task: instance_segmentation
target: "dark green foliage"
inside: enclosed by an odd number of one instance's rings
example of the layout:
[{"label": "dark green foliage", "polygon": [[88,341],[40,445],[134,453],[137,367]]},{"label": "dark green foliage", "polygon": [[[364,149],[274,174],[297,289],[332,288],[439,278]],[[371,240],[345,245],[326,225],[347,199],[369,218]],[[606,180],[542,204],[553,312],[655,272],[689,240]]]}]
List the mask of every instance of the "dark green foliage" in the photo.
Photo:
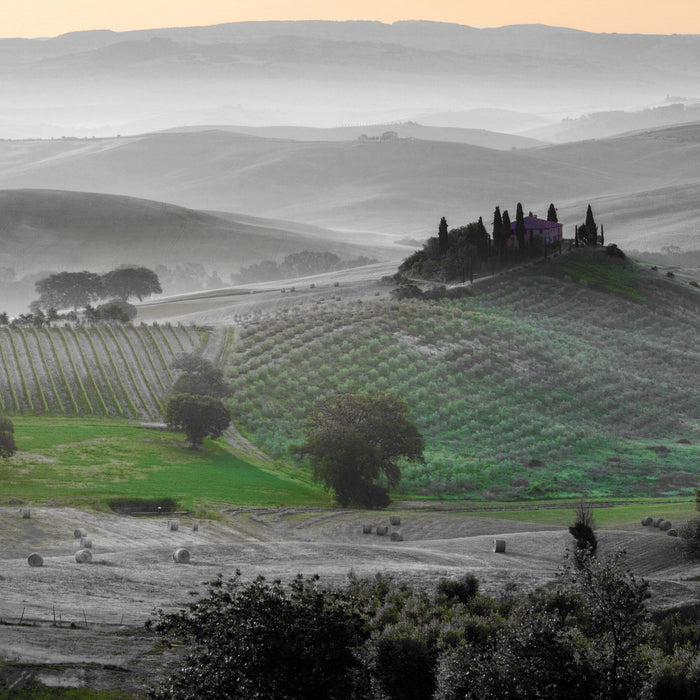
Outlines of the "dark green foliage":
[{"label": "dark green foliage", "polygon": [[262,576],[247,585],[242,584],[238,571],[236,577],[225,583],[219,580],[212,583],[207,597],[190,605],[187,610],[173,615],[161,614],[156,629],[163,635],[185,640],[190,646],[191,652],[177,673],[150,694],[151,699],[194,700],[219,700],[226,697],[241,700],[271,698],[279,700],[344,700],[356,697],[350,692],[358,664],[352,652],[368,635],[362,613],[362,603],[346,592],[320,589],[314,579],[296,578],[288,590],[278,581],[269,584]]},{"label": "dark green foliage", "polygon": [[587,551],[591,553],[595,553],[597,546],[597,540],[594,529],[595,525],[591,508],[582,498],[577,507],[575,523],[569,527],[569,531],[576,541],[576,548],[580,551]]},{"label": "dark green foliage", "polygon": [[442,217],[439,226],[438,233],[438,237],[440,253],[443,255],[446,253],[449,245],[448,234],[448,225],[445,217]]},{"label": "dark green foliage", "polygon": [[171,368],[181,371],[173,385],[173,393],[184,393],[224,398],[230,395],[230,387],[225,383],[222,371],[214,366],[210,361],[195,353],[178,356]]},{"label": "dark green foliage", "polygon": [[700,516],[692,519],[679,529],[679,533],[681,541],[681,545],[685,556],[690,559],[696,559],[700,558]]},{"label": "dark green foliage", "polygon": [[505,232],[500,208],[496,206],[493,217],[493,221],[492,236],[494,248],[498,251],[500,251],[506,240],[509,232]]},{"label": "dark green foliage", "polygon": [[213,439],[220,437],[231,422],[231,416],[229,411],[221,401],[213,397],[182,393],[171,396],[167,401],[164,411],[164,417],[169,429],[185,433],[192,449],[197,449],[207,436]]},{"label": "dark green foliage", "polygon": [[127,323],[132,321],[136,318],[137,310],[135,306],[123,300],[116,299],[100,305],[97,308],[101,315],[103,320],[108,321],[116,321],[122,323]]},{"label": "dark green foliage", "polygon": [[38,306],[44,309],[54,308],[59,309],[72,308],[76,310],[102,297],[104,293],[101,276],[97,274],[86,271],[80,272],[62,272],[51,275],[36,282],[35,287],[37,292],[40,296],[37,302]]},{"label": "dark green foliage", "polygon": [[597,245],[598,229],[597,225],[593,216],[591,205],[589,204],[587,208],[585,223],[586,235],[586,240],[589,245]]},{"label": "dark green foliage", "polygon": [[349,700],[500,700],[504,698],[563,698],[577,700],[635,700],[643,698],[694,698],[700,679],[700,650],[691,638],[667,651],[654,645],[644,604],[648,586],[620,567],[620,555],[601,561],[588,556],[575,568],[566,570],[559,586],[512,598],[509,603],[481,598],[476,580],[468,574],[457,581],[440,581],[434,596],[379,575],[373,581],[352,578],[345,588],[322,588],[317,579],[296,578],[289,587],[260,578],[244,585],[239,572],[229,582],[214,581],[206,597],[173,616],[160,613],[155,628],[168,640],[185,641],[190,653],[175,673],[150,695],[152,700],[210,698],[260,699],[343,698]]},{"label": "dark green foliage", "polygon": [[425,700],[431,698],[435,687],[435,676],[434,669],[436,658],[435,652],[422,639],[399,637],[401,638],[382,637],[376,641],[373,671],[374,680],[384,698],[388,700]]},{"label": "dark green foliage", "polygon": [[[616,257],[621,259],[625,259],[626,255],[616,244],[610,244],[612,245],[606,246],[605,250],[606,254],[612,257]],[[602,244],[602,236],[601,238],[601,246]]]},{"label": "dark green foliage", "polygon": [[554,222],[558,222],[557,213],[557,211],[553,203],[550,203],[547,214],[547,221]]},{"label": "dark green foliage", "polygon": [[522,204],[518,202],[516,209],[516,221],[515,232],[519,250],[525,250],[526,241],[525,239],[526,233]]},{"label": "dark green foliage", "polygon": [[124,514],[145,513],[159,514],[162,513],[171,513],[178,509],[178,503],[171,498],[151,499],[119,498],[113,498],[108,501],[109,508],[115,512]]},{"label": "dark green foliage", "polygon": [[123,266],[109,272],[102,276],[102,283],[106,295],[117,297],[126,302],[131,297],[135,296],[141,301],[149,295],[163,293],[157,274],[148,268],[132,266]]},{"label": "dark green foliage", "polygon": [[478,593],[479,588],[477,578],[470,574],[466,574],[458,580],[446,579],[441,579],[438,584],[437,589],[438,596],[442,596],[447,602],[458,602],[465,605],[469,603]]},{"label": "dark green foliage", "polygon": [[305,443],[294,449],[297,454],[308,456],[313,466],[315,478],[333,491],[338,502],[344,506],[353,503],[371,507],[388,505],[388,490],[377,482],[381,475],[389,486],[396,486],[400,478],[399,459],[422,460],[423,441],[416,427],[408,419],[409,407],[405,401],[382,391],[370,395],[356,394],[340,394],[319,400],[304,425]]},{"label": "dark green foliage", "polygon": [[17,450],[14,438],[14,424],[10,419],[4,416],[0,416],[0,457],[4,458],[8,458],[15,454]]}]

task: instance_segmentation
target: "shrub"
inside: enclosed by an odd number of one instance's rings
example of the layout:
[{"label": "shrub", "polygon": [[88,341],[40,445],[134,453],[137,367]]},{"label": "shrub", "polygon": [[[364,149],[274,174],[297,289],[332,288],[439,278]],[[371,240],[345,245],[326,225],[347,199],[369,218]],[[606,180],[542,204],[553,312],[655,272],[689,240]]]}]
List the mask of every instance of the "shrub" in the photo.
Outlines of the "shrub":
[{"label": "shrub", "polygon": [[569,531],[576,541],[576,547],[578,551],[588,551],[594,554],[597,548],[597,539],[594,530],[594,521],[592,513],[592,509],[582,498],[577,507],[576,514],[576,519],[573,525],[569,527]]}]

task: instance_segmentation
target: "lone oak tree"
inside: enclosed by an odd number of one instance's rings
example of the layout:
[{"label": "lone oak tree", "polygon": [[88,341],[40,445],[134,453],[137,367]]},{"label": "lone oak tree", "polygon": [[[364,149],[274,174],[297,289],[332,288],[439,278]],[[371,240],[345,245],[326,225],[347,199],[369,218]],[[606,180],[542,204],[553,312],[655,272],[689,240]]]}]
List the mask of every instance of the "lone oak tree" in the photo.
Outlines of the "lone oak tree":
[{"label": "lone oak tree", "polygon": [[231,416],[227,407],[219,400],[211,396],[194,395],[185,393],[172,395],[167,401],[164,412],[164,417],[170,429],[185,433],[192,449],[197,449],[207,436],[213,439],[220,437],[231,422]]},{"label": "lone oak tree", "polygon": [[101,279],[98,274],[86,271],[79,272],[62,272],[50,275],[36,282],[35,287],[40,296],[36,306],[47,309],[51,308],[58,309],[72,308],[75,310],[103,297],[104,293]]},{"label": "lone oak tree", "polygon": [[368,507],[389,505],[388,488],[375,482],[383,475],[388,486],[396,486],[400,479],[399,459],[423,460],[424,442],[416,426],[408,419],[409,407],[405,401],[388,393],[378,392],[371,395],[355,394],[340,394],[319,400],[305,422],[304,431],[306,442],[294,449],[299,455],[308,455],[314,470],[314,478],[335,492],[335,499],[342,505],[356,504]]},{"label": "lone oak tree", "polygon": [[162,293],[162,289],[157,274],[148,268],[142,267],[125,266],[114,269],[102,276],[102,283],[106,292],[110,296],[115,296],[127,302],[130,297],[135,296],[141,301],[147,296]]},{"label": "lone oak tree", "polygon": [[184,393],[217,397],[222,399],[228,397],[231,393],[230,387],[225,382],[222,371],[214,366],[210,361],[194,353],[180,355],[171,366],[181,372],[175,381],[173,388],[174,393]]}]

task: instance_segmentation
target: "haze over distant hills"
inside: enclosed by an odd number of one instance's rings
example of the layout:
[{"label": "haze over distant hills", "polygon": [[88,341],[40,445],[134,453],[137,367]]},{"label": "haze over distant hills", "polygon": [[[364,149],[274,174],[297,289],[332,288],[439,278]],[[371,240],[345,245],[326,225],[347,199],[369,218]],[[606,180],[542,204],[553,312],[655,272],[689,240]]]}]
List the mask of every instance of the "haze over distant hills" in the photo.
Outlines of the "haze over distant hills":
[{"label": "haze over distant hills", "polygon": [[321,126],[382,123],[399,120],[424,121],[435,113],[436,125],[495,129],[487,116],[475,124],[476,110],[495,109],[530,115],[509,132],[533,128],[532,118],[554,121],[602,110],[638,109],[660,105],[669,94],[697,100],[700,75],[700,36],[665,36],[598,34],[538,25],[481,29],[445,23],[413,21],[399,22],[240,22],[209,27],[161,29],[117,33],[109,31],[79,32],[44,40],[0,39],[0,82],[3,86],[3,104],[0,110],[0,136],[17,137],[127,134],[191,124],[287,124]]},{"label": "haze over distant hills", "polygon": [[[0,142],[0,188],[43,188],[108,193],[149,199],[199,210],[231,212],[297,222],[343,232],[326,233],[334,242],[386,242],[386,237],[421,239],[434,234],[441,215],[453,227],[483,216],[488,223],[496,204],[514,213],[516,202],[543,216],[550,201],[558,205],[560,218],[573,236],[573,225],[582,222],[589,201],[605,226],[609,241],[639,249],[657,250],[670,243],[687,248],[697,247],[696,222],[700,213],[700,122],[681,126],[645,131],[611,139],[505,151],[458,143],[401,137],[401,125],[396,127],[399,138],[391,140],[307,141],[250,136],[223,129],[188,130],[109,139]],[[354,231],[372,234],[361,239]]]}]

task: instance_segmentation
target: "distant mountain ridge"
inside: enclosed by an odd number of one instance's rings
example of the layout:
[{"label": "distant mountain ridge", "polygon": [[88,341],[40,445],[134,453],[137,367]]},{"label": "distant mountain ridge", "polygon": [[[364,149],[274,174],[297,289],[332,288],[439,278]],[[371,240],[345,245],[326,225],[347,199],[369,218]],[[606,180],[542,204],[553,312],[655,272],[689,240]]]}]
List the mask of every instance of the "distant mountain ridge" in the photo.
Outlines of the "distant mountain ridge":
[{"label": "distant mountain ridge", "polygon": [[415,21],[393,23],[308,21],[238,23],[206,27],[154,29],[119,33],[107,31],[71,33],[47,40],[0,39],[0,72],[5,100],[0,112],[0,136],[18,137],[129,133],[199,123],[340,125],[414,119],[418,114],[483,108],[502,108],[556,119],[600,110],[641,108],[659,104],[666,95],[694,95],[700,78],[700,35],[666,36],[596,34],[535,24],[481,29],[453,24]]}]

